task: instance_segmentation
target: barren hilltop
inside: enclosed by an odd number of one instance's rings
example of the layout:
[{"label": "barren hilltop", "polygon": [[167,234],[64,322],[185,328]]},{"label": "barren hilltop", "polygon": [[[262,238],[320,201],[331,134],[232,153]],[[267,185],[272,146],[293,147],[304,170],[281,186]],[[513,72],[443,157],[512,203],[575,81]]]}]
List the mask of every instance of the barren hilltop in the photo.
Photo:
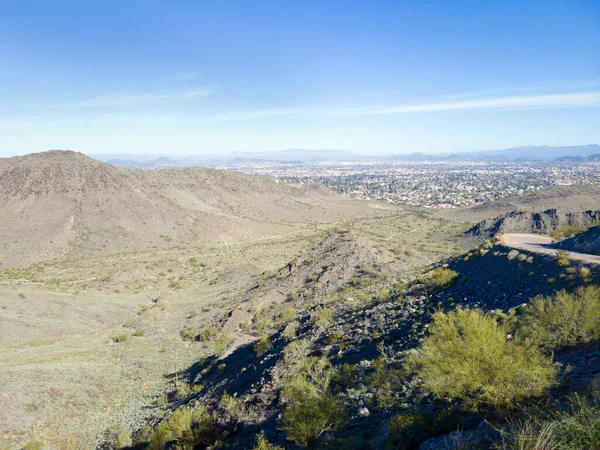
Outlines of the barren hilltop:
[{"label": "barren hilltop", "polygon": [[280,184],[268,178],[202,168],[188,168],[154,171],[135,170],[118,168],[72,151],[51,151],[0,160],[0,223],[0,260],[7,266],[47,260],[99,255],[155,248],[165,248],[183,244],[227,245],[289,233],[299,233],[316,222],[325,224],[367,215],[364,204],[335,195],[326,188],[317,185],[299,186]]}]

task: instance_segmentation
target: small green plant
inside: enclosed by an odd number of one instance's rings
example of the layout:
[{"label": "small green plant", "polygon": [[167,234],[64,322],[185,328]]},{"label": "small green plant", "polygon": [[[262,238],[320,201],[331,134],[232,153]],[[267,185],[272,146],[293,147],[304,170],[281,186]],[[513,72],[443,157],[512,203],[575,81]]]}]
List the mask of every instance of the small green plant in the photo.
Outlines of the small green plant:
[{"label": "small green plant", "polygon": [[120,334],[122,335],[118,335],[114,336],[111,338],[113,342],[117,343],[121,343],[126,341],[129,339],[129,335],[125,334]]},{"label": "small green plant", "polygon": [[132,335],[132,336],[139,337],[143,337],[145,333],[144,330],[135,330]]},{"label": "small green plant", "polygon": [[437,289],[451,286],[458,279],[458,273],[448,268],[439,267],[441,268],[436,268],[418,277],[417,280],[420,283],[430,288]]},{"label": "small green plant", "polygon": [[570,265],[571,261],[570,255],[568,251],[564,250],[557,250],[555,254],[555,258],[556,262],[559,267],[567,267]]},{"label": "small green plant", "polygon": [[290,341],[296,338],[297,329],[297,325],[295,323],[291,323],[287,325],[282,334],[283,338],[287,341]]},{"label": "small green plant", "polygon": [[329,389],[329,385],[331,377],[331,366],[328,361],[323,358],[310,358],[301,374],[292,378],[284,387],[282,395],[286,401],[286,405],[281,422],[281,427],[286,433],[287,439],[295,442],[309,449],[315,449],[318,437],[323,433],[336,428],[343,419],[343,410],[339,402]]},{"label": "small green plant", "polygon": [[333,316],[333,312],[331,308],[325,307],[319,307],[315,312],[313,316],[313,325],[325,329],[331,324]]},{"label": "small green plant", "polygon": [[218,332],[217,328],[215,327],[211,327],[204,330],[202,330],[199,334],[199,340],[202,342],[213,340],[216,336]]},{"label": "small green plant", "polygon": [[232,396],[225,392],[222,396],[220,400],[220,405],[231,418],[235,420],[240,420],[248,414],[248,409],[244,402]]},{"label": "small green plant", "polygon": [[538,345],[550,350],[589,342],[600,337],[600,288],[596,286],[585,286],[572,293],[562,290],[552,297],[538,297],[531,301],[523,310],[522,316],[517,323],[517,335],[522,338],[526,338]]},{"label": "small green plant", "polygon": [[417,354],[408,359],[408,366],[413,369],[422,380],[425,388],[437,396],[457,398],[474,407],[482,403],[490,404],[498,408],[513,408],[525,398],[540,396],[550,387],[555,384],[557,369],[550,357],[545,356],[537,347],[529,342],[510,339],[508,323],[500,323],[495,317],[484,314],[481,310],[460,309],[446,314],[440,311],[434,314],[429,336],[425,338]]},{"label": "small green plant", "polygon": [[223,375],[225,372],[227,366],[224,362],[217,367],[218,374]]},{"label": "small green plant", "polygon": [[262,335],[256,343],[254,347],[257,356],[259,356],[259,357],[263,355],[273,348],[273,345],[268,335],[264,334],[266,335]]},{"label": "small green plant", "polygon": [[132,445],[132,441],[130,431],[128,430],[124,430],[117,436],[114,445],[115,450],[120,450],[128,448]]},{"label": "small green plant", "polygon": [[288,307],[280,312],[277,317],[277,320],[281,323],[287,323],[292,321],[296,319],[297,314],[295,309],[292,307]]},{"label": "small green plant", "polygon": [[194,340],[196,337],[196,333],[192,330],[188,328],[187,328],[180,330],[180,335],[183,340],[186,341]]},{"label": "small green plant", "polygon": [[232,339],[229,335],[225,334],[223,334],[217,338],[213,343],[212,348],[213,348],[213,352],[217,355],[222,355],[228,347],[232,341]]},{"label": "small green plant", "polygon": [[45,444],[43,441],[37,440],[33,440],[28,442],[22,447],[22,450],[42,450],[45,448]]},{"label": "small green plant", "polygon": [[252,450],[284,450],[284,448],[282,447],[271,444],[266,438],[264,434],[264,431],[261,431],[261,433],[257,435],[257,441],[255,446],[254,446]]},{"label": "small green plant", "polygon": [[514,422],[500,430],[501,440],[495,448],[505,450],[565,450],[600,449],[600,400],[596,395],[591,398],[575,395],[570,398],[568,409],[562,409],[551,412],[545,417],[538,417],[534,415],[530,415],[527,420]]}]

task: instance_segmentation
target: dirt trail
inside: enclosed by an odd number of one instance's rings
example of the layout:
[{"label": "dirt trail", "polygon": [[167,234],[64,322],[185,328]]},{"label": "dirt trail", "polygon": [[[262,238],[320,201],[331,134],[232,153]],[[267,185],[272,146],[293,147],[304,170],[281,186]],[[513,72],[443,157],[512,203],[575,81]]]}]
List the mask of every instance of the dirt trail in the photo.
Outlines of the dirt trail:
[{"label": "dirt trail", "polygon": [[[521,234],[509,233],[501,236],[500,240],[502,244],[509,247],[541,253],[554,255],[559,249],[553,247],[551,238],[545,236],[529,234]],[[596,264],[600,264],[600,256],[576,252],[568,251],[569,254],[572,259]]]}]

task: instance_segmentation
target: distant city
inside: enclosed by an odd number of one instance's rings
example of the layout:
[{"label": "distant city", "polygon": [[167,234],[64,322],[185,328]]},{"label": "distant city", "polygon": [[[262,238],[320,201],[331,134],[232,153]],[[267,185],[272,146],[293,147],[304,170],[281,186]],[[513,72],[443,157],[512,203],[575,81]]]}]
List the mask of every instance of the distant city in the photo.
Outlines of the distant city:
[{"label": "distant city", "polygon": [[284,183],[320,183],[343,195],[358,199],[383,201],[395,204],[405,204],[431,208],[453,208],[470,206],[535,191],[549,186],[600,185],[600,145],[593,144],[567,147],[528,146],[488,152],[432,155],[416,153],[400,155],[368,156],[337,150],[308,150],[292,149],[279,152],[247,153],[241,152],[217,156],[213,155],[175,158],[126,155],[129,159],[113,159],[109,156],[97,157],[114,165],[130,168],[161,169],[190,166],[202,166],[247,173],[271,176]]}]

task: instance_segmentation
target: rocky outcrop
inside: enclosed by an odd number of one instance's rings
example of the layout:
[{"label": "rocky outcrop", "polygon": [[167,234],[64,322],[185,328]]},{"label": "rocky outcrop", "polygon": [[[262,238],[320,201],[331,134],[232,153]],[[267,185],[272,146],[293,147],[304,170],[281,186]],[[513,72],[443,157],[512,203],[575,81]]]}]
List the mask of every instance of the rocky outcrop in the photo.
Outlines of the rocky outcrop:
[{"label": "rocky outcrop", "polygon": [[563,241],[557,244],[559,247],[567,250],[585,253],[597,254],[600,255],[600,226],[594,226],[584,233]]},{"label": "rocky outcrop", "polygon": [[471,228],[466,233],[467,236],[478,236],[491,238],[500,233],[523,233],[546,234],[550,232],[559,226],[564,225],[573,225],[586,226],[600,219],[600,210],[589,210],[577,213],[570,212],[564,213],[556,209],[549,209],[542,212],[532,212],[514,211],[504,214],[493,219],[484,220]]}]

